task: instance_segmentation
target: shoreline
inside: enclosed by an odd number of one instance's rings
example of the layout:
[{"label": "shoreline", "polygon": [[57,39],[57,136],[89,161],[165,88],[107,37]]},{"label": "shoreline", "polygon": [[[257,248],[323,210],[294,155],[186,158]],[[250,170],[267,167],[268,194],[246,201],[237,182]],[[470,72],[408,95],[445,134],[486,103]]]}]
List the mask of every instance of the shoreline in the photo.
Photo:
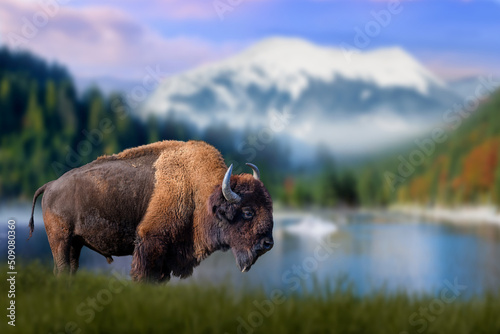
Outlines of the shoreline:
[{"label": "shoreline", "polygon": [[438,207],[429,208],[409,205],[395,205],[388,208],[389,212],[397,213],[431,220],[464,225],[481,224],[496,225],[500,226],[500,212],[495,206],[465,206],[456,208]]},{"label": "shoreline", "polygon": [[[392,205],[386,208],[368,208],[364,207],[352,208],[317,208],[300,209],[282,206],[278,205],[274,213],[275,219],[282,220],[293,218],[305,219],[314,216],[331,220],[337,224],[343,224],[348,223],[353,215],[362,214],[373,215],[373,222],[389,222],[394,220],[394,215],[405,215],[413,220],[420,219],[425,219],[431,222],[440,222],[464,225],[474,225],[483,224],[500,226],[500,210],[491,205],[475,206],[462,206],[454,208],[446,207],[428,207],[413,205]],[[4,220],[12,218],[15,218],[21,221],[28,220],[31,213],[31,203],[27,201],[0,201],[0,219]],[[41,220],[41,209],[38,204],[35,208],[35,218]]]}]

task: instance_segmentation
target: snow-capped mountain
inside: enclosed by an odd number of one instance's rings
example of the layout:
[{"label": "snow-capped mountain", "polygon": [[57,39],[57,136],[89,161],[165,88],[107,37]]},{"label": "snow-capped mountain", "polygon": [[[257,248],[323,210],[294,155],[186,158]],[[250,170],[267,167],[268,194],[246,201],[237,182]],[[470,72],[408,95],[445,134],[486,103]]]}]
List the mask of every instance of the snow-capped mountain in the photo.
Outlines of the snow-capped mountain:
[{"label": "snow-capped mountain", "polygon": [[[189,71],[169,78],[156,90],[143,106],[142,115],[165,115],[172,112],[181,117],[185,117],[201,126],[217,121],[222,121],[233,127],[265,126],[270,110],[287,110],[294,117],[288,128],[288,135],[311,142],[339,142],[332,132],[345,136],[359,131],[363,134],[342,147],[347,148],[375,140],[383,140],[386,136],[377,134],[394,132],[413,133],[416,123],[428,124],[428,119],[435,119],[458,99],[457,95],[409,54],[397,47],[381,49],[360,53],[349,53],[344,50],[315,45],[307,41],[293,38],[271,38],[262,41],[239,54],[225,60]],[[369,127],[368,131],[362,127]]]}]

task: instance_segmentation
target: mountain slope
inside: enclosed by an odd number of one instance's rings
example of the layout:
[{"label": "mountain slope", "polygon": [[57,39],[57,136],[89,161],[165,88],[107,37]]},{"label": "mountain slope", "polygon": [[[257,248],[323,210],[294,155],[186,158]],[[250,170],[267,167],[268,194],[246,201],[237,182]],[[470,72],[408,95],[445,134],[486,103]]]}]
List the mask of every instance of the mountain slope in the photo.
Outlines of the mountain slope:
[{"label": "mountain slope", "polygon": [[434,140],[430,130],[425,136],[416,137],[416,141],[404,152],[399,152],[390,158],[367,167],[360,174],[360,192],[363,204],[386,204],[390,202],[449,205],[460,205],[465,203],[480,204],[500,204],[500,90],[489,96],[472,114],[464,113],[461,119],[457,117],[462,114],[457,113],[445,132],[438,141]]},{"label": "mountain slope", "polygon": [[[260,42],[239,54],[223,61],[209,65],[172,77],[161,85],[143,106],[142,115],[156,114],[161,116],[171,113],[196,121],[201,127],[220,120],[233,127],[264,126],[269,122],[266,116],[272,109],[287,110],[294,115],[294,122],[287,129],[289,135],[312,142],[338,143],[341,138],[329,137],[332,132],[342,132],[349,124],[343,124],[342,129],[332,131],[331,125],[346,123],[357,125],[352,129],[359,129],[368,136],[356,144],[359,148],[365,144],[388,139],[379,131],[368,135],[373,129],[364,130],[363,126],[372,127],[373,118],[390,125],[410,122],[414,125],[436,119],[437,114],[457,101],[458,97],[440,80],[400,48],[388,48],[353,55],[349,62],[342,50],[314,45],[304,40],[289,38],[271,38]],[[415,132],[406,125],[397,131],[407,133]],[[304,133],[306,124],[309,129],[309,133]],[[355,147],[347,145],[347,151]]]}]

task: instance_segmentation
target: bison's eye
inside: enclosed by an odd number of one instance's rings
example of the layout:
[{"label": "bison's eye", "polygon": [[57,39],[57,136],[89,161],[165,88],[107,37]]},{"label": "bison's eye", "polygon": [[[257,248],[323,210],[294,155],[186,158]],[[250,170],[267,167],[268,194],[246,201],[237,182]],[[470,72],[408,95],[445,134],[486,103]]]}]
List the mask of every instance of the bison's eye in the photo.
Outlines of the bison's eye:
[{"label": "bison's eye", "polygon": [[248,220],[252,219],[254,215],[253,211],[249,208],[243,208],[242,211],[243,218],[246,220]]}]

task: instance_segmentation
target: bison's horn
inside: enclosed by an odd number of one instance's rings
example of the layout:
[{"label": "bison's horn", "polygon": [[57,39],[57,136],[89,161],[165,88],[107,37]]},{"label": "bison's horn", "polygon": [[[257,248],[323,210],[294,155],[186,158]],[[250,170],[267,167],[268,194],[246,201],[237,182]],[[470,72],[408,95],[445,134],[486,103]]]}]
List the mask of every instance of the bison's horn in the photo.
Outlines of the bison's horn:
[{"label": "bison's horn", "polygon": [[240,202],[241,198],[237,193],[233,192],[230,186],[230,180],[232,172],[233,165],[231,164],[226,173],[223,180],[222,185],[222,192],[226,200],[231,203],[235,203]]},{"label": "bison's horn", "polygon": [[251,163],[246,163],[246,165],[250,167],[253,171],[253,175],[254,179],[259,180],[260,180],[260,172],[257,166]]}]

